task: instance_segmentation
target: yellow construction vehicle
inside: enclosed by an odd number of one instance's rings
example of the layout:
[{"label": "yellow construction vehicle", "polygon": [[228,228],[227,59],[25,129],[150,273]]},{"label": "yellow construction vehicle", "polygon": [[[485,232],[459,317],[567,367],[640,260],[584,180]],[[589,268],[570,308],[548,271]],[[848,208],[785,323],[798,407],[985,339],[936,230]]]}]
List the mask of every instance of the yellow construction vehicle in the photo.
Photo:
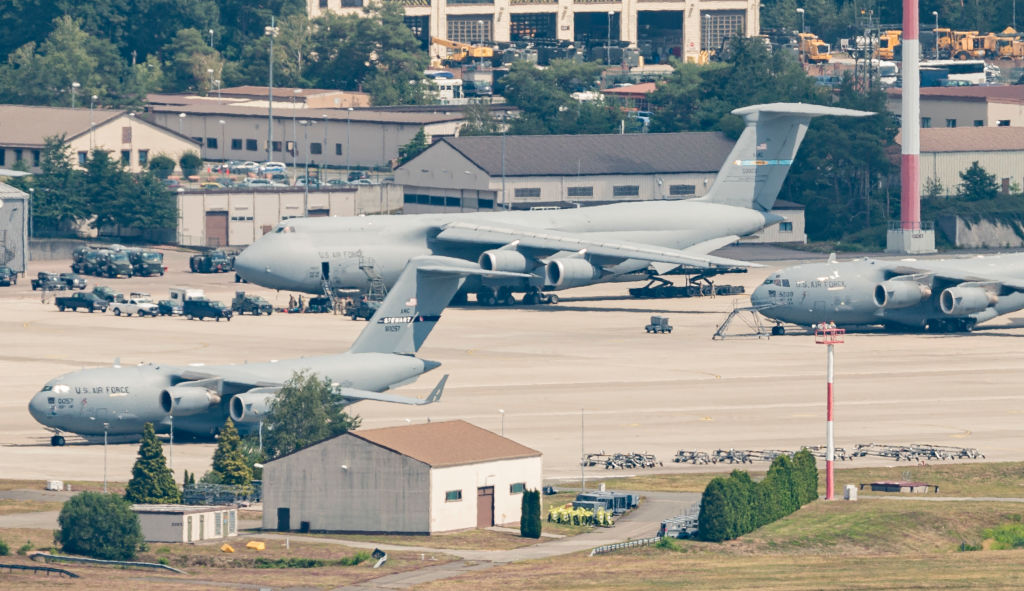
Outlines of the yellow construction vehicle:
[{"label": "yellow construction vehicle", "polygon": [[985,57],[984,41],[980,43],[981,47],[976,47],[976,40],[979,36],[979,31],[957,31],[946,28],[938,28],[933,30],[937,38],[936,42],[940,58],[947,59],[969,59]]},{"label": "yellow construction vehicle", "polygon": [[799,33],[799,49],[800,53],[808,63],[827,63],[831,61],[830,45],[820,40],[816,35],[809,33]]},{"label": "yellow construction vehicle", "polygon": [[445,47],[450,50],[448,56],[444,61],[448,65],[456,65],[476,59],[492,59],[494,54],[494,49],[489,46],[481,46],[452,41],[436,37],[431,37],[431,43]]},{"label": "yellow construction vehicle", "polygon": [[901,45],[902,39],[902,30],[886,30],[881,33],[879,37],[878,47],[876,51],[876,58],[884,60],[892,60],[896,59],[896,48]]}]

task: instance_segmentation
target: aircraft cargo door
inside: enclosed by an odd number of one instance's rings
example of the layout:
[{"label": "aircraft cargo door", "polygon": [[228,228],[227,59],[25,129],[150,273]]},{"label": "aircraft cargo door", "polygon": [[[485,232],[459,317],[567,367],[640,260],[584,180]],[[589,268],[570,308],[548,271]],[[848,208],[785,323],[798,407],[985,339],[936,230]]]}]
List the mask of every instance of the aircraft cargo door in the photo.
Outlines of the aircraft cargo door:
[{"label": "aircraft cargo door", "polygon": [[494,525],[494,486],[489,487],[478,487],[477,517],[477,528],[486,528]]},{"label": "aircraft cargo door", "polygon": [[224,211],[208,211],[205,218],[206,234],[206,246],[213,247],[219,247],[226,246],[228,242],[228,213]]}]

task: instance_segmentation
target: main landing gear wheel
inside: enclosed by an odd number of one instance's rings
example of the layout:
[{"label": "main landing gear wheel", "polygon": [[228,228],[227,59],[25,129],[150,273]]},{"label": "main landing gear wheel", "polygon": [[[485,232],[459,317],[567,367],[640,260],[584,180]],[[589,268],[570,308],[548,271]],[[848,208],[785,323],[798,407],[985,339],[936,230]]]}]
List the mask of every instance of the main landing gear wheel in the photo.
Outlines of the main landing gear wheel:
[{"label": "main landing gear wheel", "polygon": [[66,442],[64,437],[60,435],[53,435],[50,440],[51,446],[65,446]]},{"label": "main landing gear wheel", "polygon": [[785,327],[781,325],[776,325],[771,328],[771,336],[780,336],[785,335]]}]

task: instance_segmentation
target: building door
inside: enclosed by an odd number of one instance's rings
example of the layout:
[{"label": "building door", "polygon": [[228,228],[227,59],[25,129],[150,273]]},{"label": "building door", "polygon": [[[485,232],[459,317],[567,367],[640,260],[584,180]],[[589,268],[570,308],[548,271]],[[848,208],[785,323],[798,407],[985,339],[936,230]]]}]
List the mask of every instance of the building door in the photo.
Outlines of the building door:
[{"label": "building door", "polygon": [[494,525],[494,486],[489,487],[478,487],[477,515],[477,528],[486,528]]},{"label": "building door", "polygon": [[321,274],[323,279],[330,280],[330,265],[329,261],[321,261]]},{"label": "building door", "polygon": [[185,540],[187,542],[193,542],[192,531],[192,516],[188,516],[186,519],[187,523],[187,536]]},{"label": "building door", "polygon": [[307,217],[329,217],[330,213],[329,209],[309,209],[307,213]]},{"label": "building door", "polygon": [[284,507],[279,507],[277,510],[277,518],[278,522],[277,527],[277,531],[286,532],[290,530],[290,508]]},{"label": "building door", "polygon": [[199,540],[205,540],[205,515],[200,514],[199,519]]},{"label": "building door", "polygon": [[212,247],[219,247],[226,246],[228,242],[228,212],[223,212],[211,211],[206,213],[205,223],[206,227],[206,245]]}]

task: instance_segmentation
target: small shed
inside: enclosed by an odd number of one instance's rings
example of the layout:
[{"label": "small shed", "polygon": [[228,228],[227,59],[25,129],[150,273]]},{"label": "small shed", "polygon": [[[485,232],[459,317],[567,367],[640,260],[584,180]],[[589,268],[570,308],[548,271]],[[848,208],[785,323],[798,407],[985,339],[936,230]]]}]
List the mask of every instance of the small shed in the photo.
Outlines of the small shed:
[{"label": "small shed", "polygon": [[27,268],[28,255],[29,195],[14,187],[0,182],[0,266],[7,266],[19,273],[24,273]]},{"label": "small shed", "polygon": [[263,529],[426,534],[519,522],[523,490],[541,488],[541,453],[504,437],[461,420],[376,429],[351,431],[266,463],[263,473]]},{"label": "small shed", "polygon": [[938,493],[938,486],[929,484],[922,482],[898,481],[878,481],[870,483],[871,490],[875,492],[915,493],[927,493],[930,489],[934,489],[934,492]]},{"label": "small shed", "polygon": [[237,536],[237,508],[233,506],[180,505],[176,504],[135,504],[132,508],[139,518],[144,539],[148,542],[178,542],[191,543],[199,541]]}]

